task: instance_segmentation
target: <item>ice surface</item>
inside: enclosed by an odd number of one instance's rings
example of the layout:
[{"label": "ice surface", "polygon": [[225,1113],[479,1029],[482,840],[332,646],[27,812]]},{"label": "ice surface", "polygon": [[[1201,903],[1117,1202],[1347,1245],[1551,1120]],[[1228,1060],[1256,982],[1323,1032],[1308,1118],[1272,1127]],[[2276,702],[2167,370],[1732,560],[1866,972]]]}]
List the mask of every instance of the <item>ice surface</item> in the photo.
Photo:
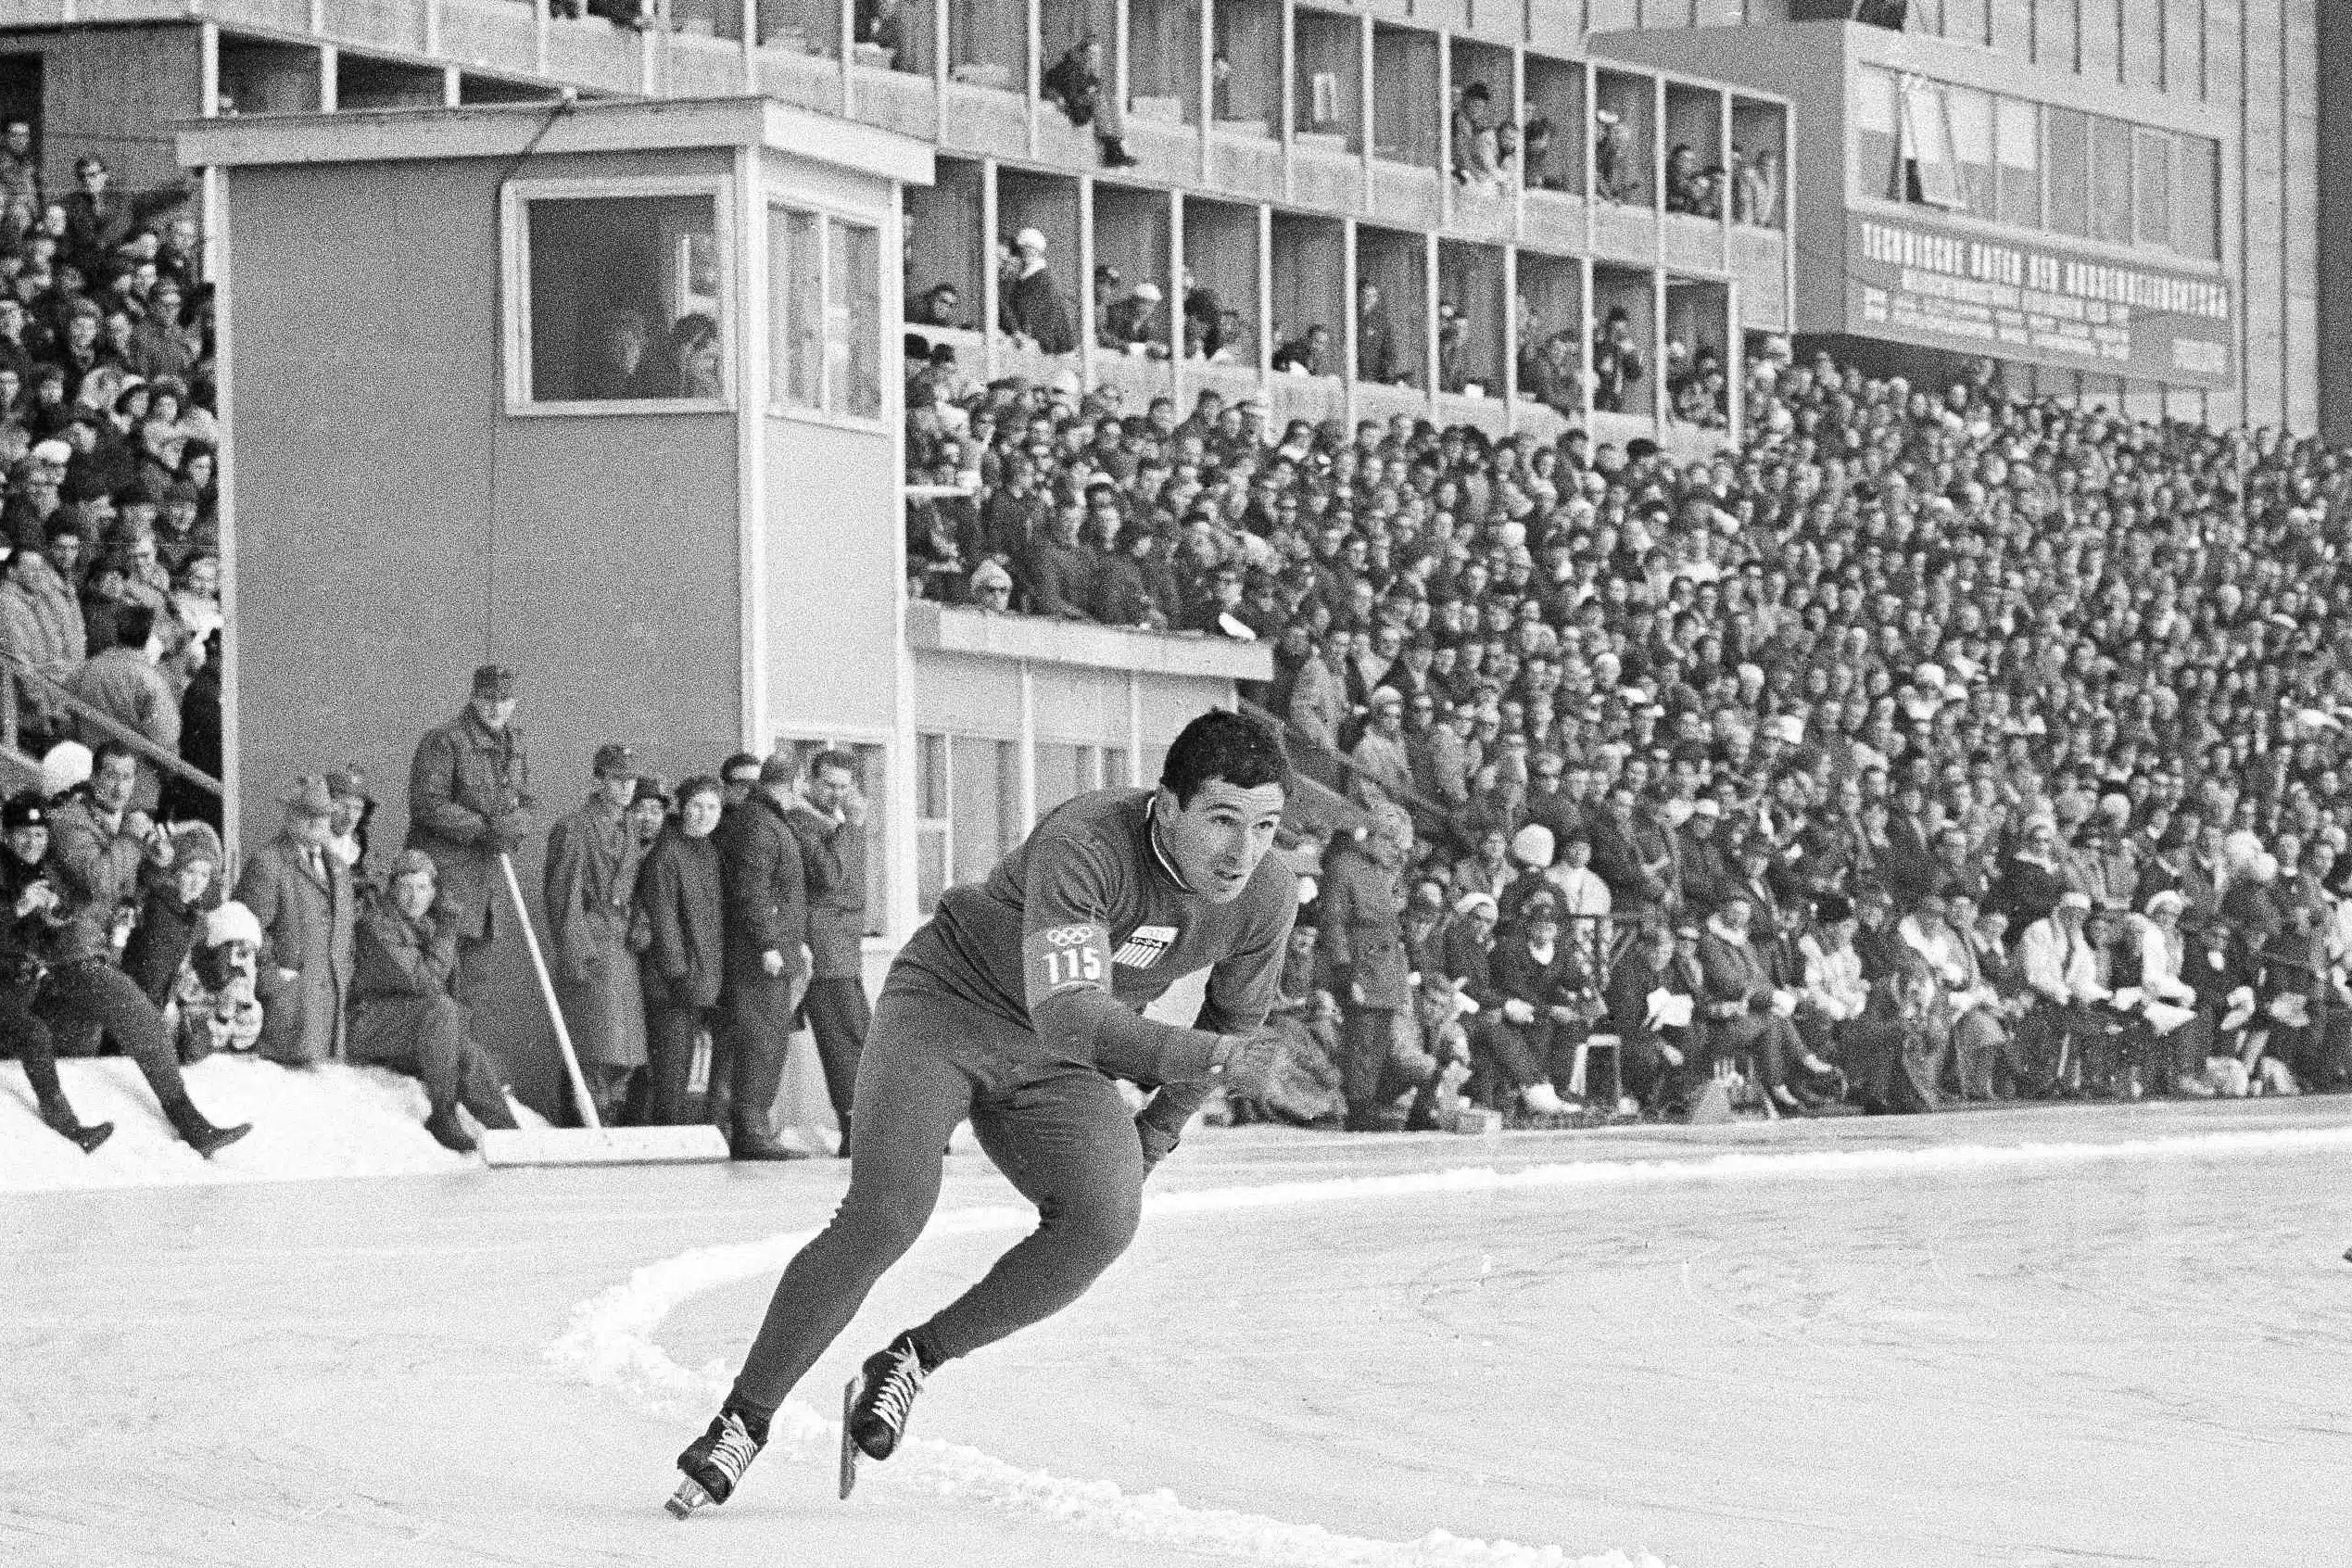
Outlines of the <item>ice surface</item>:
[{"label": "ice surface", "polygon": [[[932,1379],[909,1448],[834,1504],[827,1423],[803,1408],[729,1504],[677,1525],[661,1512],[676,1448],[704,1421],[783,1258],[839,1195],[841,1166],[546,1171],[0,1197],[0,1562],[729,1562],[1112,1564],[1244,1561],[1311,1564],[1672,1563],[1675,1568],[2344,1562],[2333,1503],[2352,1446],[2341,1392],[2352,1365],[2340,1171],[2352,1130],[2329,1102],[1994,1113],[1916,1119],[1464,1140],[1198,1132],[1160,1174],[1137,1247],[1073,1310]],[[856,1358],[955,1292],[1031,1220],[980,1160],[957,1158],[938,1220],[802,1390],[824,1406]]]}]

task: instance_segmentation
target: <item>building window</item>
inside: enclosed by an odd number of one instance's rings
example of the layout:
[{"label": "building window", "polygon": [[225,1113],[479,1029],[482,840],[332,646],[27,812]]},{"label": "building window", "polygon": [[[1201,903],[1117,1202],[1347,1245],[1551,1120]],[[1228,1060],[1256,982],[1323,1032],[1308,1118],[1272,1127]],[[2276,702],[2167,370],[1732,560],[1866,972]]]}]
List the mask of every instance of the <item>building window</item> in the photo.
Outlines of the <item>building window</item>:
[{"label": "building window", "polygon": [[783,206],[769,208],[771,350],[770,399],[780,407],[868,421],[881,418],[879,233],[874,226]]},{"label": "building window", "polygon": [[1943,85],[1919,78],[1905,77],[1902,83],[1902,195],[1907,202],[1948,209],[1965,209],[1966,204],[1960,183]]},{"label": "building window", "polygon": [[2042,221],[2042,157],[2039,105],[2004,97],[1996,100],[1996,135],[1998,164],[1997,217],[2001,222],[2027,228],[2040,228]]},{"label": "building window", "polygon": [[2108,244],[2130,245],[2133,236],[2133,128],[2126,122],[2102,117],[2092,121],[2092,175],[2091,237]]},{"label": "building window", "polygon": [[945,735],[921,734],[917,737],[916,801],[917,896],[918,912],[927,917],[932,913],[949,881],[953,836],[949,743]]},{"label": "building window", "polygon": [[2171,165],[2172,137],[2163,133],[2143,130],[2137,133],[2134,212],[2136,238],[2141,245],[2169,248],[2171,245]]},{"label": "building window", "polygon": [[581,411],[705,411],[726,407],[729,397],[728,300],[719,196],[715,187],[687,191],[672,182],[528,182],[508,189],[511,266],[509,404]]},{"label": "building window", "polygon": [[1890,71],[1865,66],[1858,70],[1854,120],[1854,137],[1859,166],[1858,195],[1874,199],[1901,199],[1897,163],[1900,113],[1896,79]]},{"label": "building window", "polygon": [[2220,259],[2218,205],[2219,186],[2219,145],[2208,137],[2176,135],[2170,159],[2173,184],[2170,209],[2171,245],[2178,253],[2203,259]]},{"label": "building window", "polygon": [[984,879],[1003,854],[1018,845],[1028,828],[1020,819],[1020,764],[1017,743],[980,737],[955,736],[948,742],[952,789],[950,879],[954,884]]},{"label": "building window", "polygon": [[1990,218],[1997,212],[1994,99],[1991,94],[1953,86],[1946,95],[1946,107],[1962,203],[1972,213]]},{"label": "building window", "polygon": [[2044,112],[2045,162],[2047,172],[2047,226],[2052,232],[2081,238],[2090,233],[2090,117],[2082,112],[2053,107]]}]

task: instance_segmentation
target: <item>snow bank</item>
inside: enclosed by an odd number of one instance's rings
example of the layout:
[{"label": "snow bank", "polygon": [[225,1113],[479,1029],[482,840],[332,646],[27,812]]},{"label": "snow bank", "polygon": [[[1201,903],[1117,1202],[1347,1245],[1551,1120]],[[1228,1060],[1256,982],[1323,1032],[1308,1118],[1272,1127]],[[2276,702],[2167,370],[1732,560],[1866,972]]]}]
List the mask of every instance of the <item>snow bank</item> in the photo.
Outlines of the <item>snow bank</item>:
[{"label": "snow bank", "polygon": [[[868,1470],[868,1486],[907,1488],[1026,1514],[1110,1537],[1309,1568],[1665,1568],[1653,1556],[1578,1555],[1562,1548],[1457,1536],[1438,1528],[1413,1541],[1382,1541],[1232,1511],[1191,1507],[1167,1489],[1134,1495],[1111,1483],[1023,1470],[967,1447],[912,1437],[890,1465]],[[2352,1127],[2243,1131],[2107,1143],[1991,1144],[1725,1155],[1701,1159],[1545,1164],[1507,1170],[1481,1167],[1157,1195],[1146,1199],[1146,1215],[1170,1216],[1515,1190],[1759,1179],[1822,1179],[1962,1169],[2219,1157],[2352,1146]],[[576,1308],[570,1327],[547,1351],[550,1362],[577,1380],[609,1388],[658,1413],[698,1422],[719,1405],[732,1371],[715,1362],[692,1372],[668,1358],[652,1337],[668,1312],[691,1296],[780,1270],[813,1233],[802,1231],[747,1243],[696,1249],[648,1266]],[[838,1425],[796,1398],[778,1412],[770,1451],[789,1461],[831,1462]],[[1025,1232],[1035,1220],[1027,1208],[981,1208],[939,1215],[926,1230],[927,1236]]]},{"label": "snow bank", "polygon": [[0,1062],[0,1193],[93,1188],[450,1172],[479,1167],[480,1160],[444,1150],[422,1128],[427,1102],[417,1081],[379,1069],[332,1065],[298,1071],[255,1059],[222,1056],[189,1067],[185,1075],[196,1104],[217,1124],[254,1123],[251,1134],[208,1162],[175,1137],[133,1063],[118,1057],[60,1062],[61,1077],[78,1115],[86,1122],[112,1121],[116,1132],[95,1154],[86,1155],[40,1123],[22,1068],[14,1061]]}]

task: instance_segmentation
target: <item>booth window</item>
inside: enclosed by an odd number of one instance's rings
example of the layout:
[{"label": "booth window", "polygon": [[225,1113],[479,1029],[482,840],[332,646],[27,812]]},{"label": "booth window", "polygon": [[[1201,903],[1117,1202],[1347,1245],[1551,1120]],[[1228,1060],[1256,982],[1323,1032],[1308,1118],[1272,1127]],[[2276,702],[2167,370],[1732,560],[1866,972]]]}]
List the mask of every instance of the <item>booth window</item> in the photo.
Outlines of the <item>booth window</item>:
[{"label": "booth window", "polygon": [[879,234],[874,226],[797,209],[771,206],[769,216],[771,351],[770,398],[776,405],[840,417],[873,421],[882,416]]},{"label": "booth window", "polygon": [[510,374],[512,399],[519,404],[568,406],[581,411],[724,408],[729,396],[727,292],[715,191],[588,195],[578,187],[525,185],[511,191],[511,231],[521,256],[514,316],[519,341]]}]

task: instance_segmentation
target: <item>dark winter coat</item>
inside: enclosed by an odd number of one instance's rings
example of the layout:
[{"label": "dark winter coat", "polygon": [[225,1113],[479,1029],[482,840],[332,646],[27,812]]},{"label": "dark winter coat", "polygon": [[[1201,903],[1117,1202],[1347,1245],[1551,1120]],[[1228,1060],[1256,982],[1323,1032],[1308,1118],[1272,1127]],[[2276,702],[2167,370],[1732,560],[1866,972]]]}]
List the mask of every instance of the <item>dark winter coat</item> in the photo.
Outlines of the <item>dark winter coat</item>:
[{"label": "dark winter coat", "polygon": [[803,979],[809,971],[803,951],[807,924],[805,884],[801,854],[781,808],[763,789],[727,811],[717,831],[727,912],[724,946],[725,976],[727,983],[754,983],[767,979],[762,956],[772,950],[784,960],[779,979]]},{"label": "dark winter coat", "polygon": [[647,1038],[639,969],[628,946],[639,851],[623,813],[601,800],[592,800],[557,824],[550,834],[543,887],[544,904],[552,940],[550,959],[575,1048],[583,1062],[631,1068],[647,1061]]},{"label": "dark winter coat", "polygon": [[635,902],[651,939],[640,957],[647,995],[654,1004],[685,1007],[715,1006],[723,983],[726,907],[720,853],[715,835],[693,840],[674,824],[666,826],[649,852],[638,876]]},{"label": "dark winter coat", "polygon": [[[1398,873],[1379,864],[1351,843],[1335,848],[1327,861],[1318,900],[1320,938],[1334,978],[1334,993],[1347,1005],[1394,1010],[1407,1006],[1410,1000],[1408,967],[1399,917],[1402,900]],[[1361,1000],[1354,1000],[1350,986],[1361,988]]]},{"label": "dark winter coat", "polygon": [[417,1043],[436,1010],[462,1008],[453,996],[459,960],[457,933],[436,904],[420,922],[407,917],[389,894],[371,894],[358,922],[349,1029],[349,1051],[356,1060],[412,1061]]},{"label": "dark winter coat", "polygon": [[787,813],[785,820],[801,851],[807,917],[806,940],[810,951],[812,977],[819,979],[863,978],[866,886],[866,834],[865,825],[828,817],[803,803]]},{"label": "dark winter coat", "polygon": [[463,939],[487,937],[497,924],[490,912],[504,901],[499,858],[531,832],[529,814],[536,803],[531,792],[527,755],[520,729],[512,724],[499,733],[487,728],[470,708],[421,738],[412,760],[409,787],[410,827],[405,847],[424,850],[433,857],[438,872],[439,904]]}]

